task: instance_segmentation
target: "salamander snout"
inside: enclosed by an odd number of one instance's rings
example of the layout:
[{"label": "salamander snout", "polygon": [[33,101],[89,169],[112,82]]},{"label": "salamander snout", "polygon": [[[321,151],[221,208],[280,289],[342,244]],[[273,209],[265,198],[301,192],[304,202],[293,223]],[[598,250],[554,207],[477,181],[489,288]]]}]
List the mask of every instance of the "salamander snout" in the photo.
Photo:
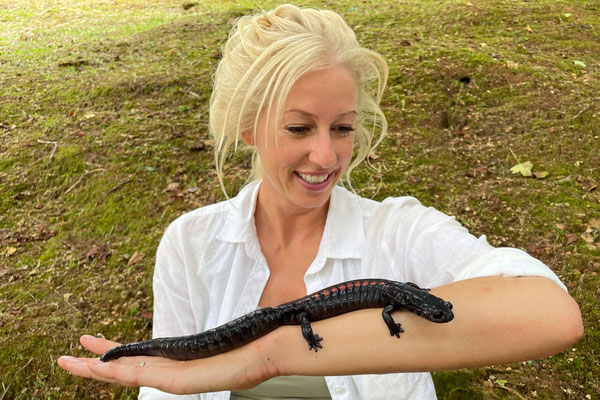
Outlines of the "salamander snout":
[{"label": "salamander snout", "polygon": [[440,307],[431,314],[432,318],[432,321],[437,322],[447,322],[451,321],[454,317],[452,310],[453,306],[450,302],[444,301]]}]

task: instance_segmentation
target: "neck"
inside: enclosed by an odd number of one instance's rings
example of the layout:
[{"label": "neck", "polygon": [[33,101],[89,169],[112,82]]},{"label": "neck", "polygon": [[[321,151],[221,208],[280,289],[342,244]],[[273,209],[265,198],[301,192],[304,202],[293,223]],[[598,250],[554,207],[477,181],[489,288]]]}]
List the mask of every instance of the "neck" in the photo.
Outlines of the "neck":
[{"label": "neck", "polygon": [[278,195],[270,195],[268,190],[274,190],[269,185],[265,185],[264,181],[259,190],[255,213],[255,222],[257,231],[259,238],[263,235],[268,235],[270,241],[277,243],[282,247],[286,247],[297,241],[316,234],[321,237],[323,232],[328,212],[329,200],[323,206],[312,208],[303,208],[291,203],[285,199]]}]

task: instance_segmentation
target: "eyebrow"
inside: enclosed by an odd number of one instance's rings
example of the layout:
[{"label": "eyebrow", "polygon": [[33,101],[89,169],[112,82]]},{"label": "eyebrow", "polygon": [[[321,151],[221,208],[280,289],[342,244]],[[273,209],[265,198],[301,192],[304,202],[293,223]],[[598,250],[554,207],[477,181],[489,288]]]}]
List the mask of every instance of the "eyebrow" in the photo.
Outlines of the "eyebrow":
[{"label": "eyebrow", "polygon": [[[284,113],[295,112],[303,114],[313,118],[317,116],[306,111],[294,109],[292,109],[284,112]],[[339,114],[338,117],[342,117],[347,115],[350,114],[354,114],[358,115],[357,111],[352,110],[352,111],[347,112]]]}]

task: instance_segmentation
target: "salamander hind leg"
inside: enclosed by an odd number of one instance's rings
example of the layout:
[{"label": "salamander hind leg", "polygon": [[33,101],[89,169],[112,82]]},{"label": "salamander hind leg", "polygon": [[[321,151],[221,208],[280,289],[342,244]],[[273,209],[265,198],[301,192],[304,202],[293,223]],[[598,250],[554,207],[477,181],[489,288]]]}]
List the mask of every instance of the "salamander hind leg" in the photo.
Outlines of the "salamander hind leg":
[{"label": "salamander hind leg", "polygon": [[396,323],[393,319],[389,313],[395,310],[395,306],[392,304],[385,306],[382,312],[382,317],[388,328],[390,332],[390,335],[400,338],[400,333],[403,333],[404,331],[400,323]]},{"label": "salamander hind leg", "polygon": [[314,349],[316,353],[318,349],[323,347],[320,343],[323,339],[317,334],[314,334],[308,317],[308,313],[303,313],[300,315],[301,329],[302,333],[309,346],[309,351]]}]

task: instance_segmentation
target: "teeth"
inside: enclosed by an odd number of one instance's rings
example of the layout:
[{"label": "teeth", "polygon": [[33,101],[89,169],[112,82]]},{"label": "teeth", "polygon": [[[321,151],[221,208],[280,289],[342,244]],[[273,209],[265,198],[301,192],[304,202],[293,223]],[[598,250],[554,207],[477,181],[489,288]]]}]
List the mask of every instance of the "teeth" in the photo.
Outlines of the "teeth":
[{"label": "teeth", "polygon": [[317,183],[321,183],[325,181],[328,178],[329,174],[323,175],[308,175],[300,173],[298,173],[302,179],[309,183],[313,183],[313,184]]}]

